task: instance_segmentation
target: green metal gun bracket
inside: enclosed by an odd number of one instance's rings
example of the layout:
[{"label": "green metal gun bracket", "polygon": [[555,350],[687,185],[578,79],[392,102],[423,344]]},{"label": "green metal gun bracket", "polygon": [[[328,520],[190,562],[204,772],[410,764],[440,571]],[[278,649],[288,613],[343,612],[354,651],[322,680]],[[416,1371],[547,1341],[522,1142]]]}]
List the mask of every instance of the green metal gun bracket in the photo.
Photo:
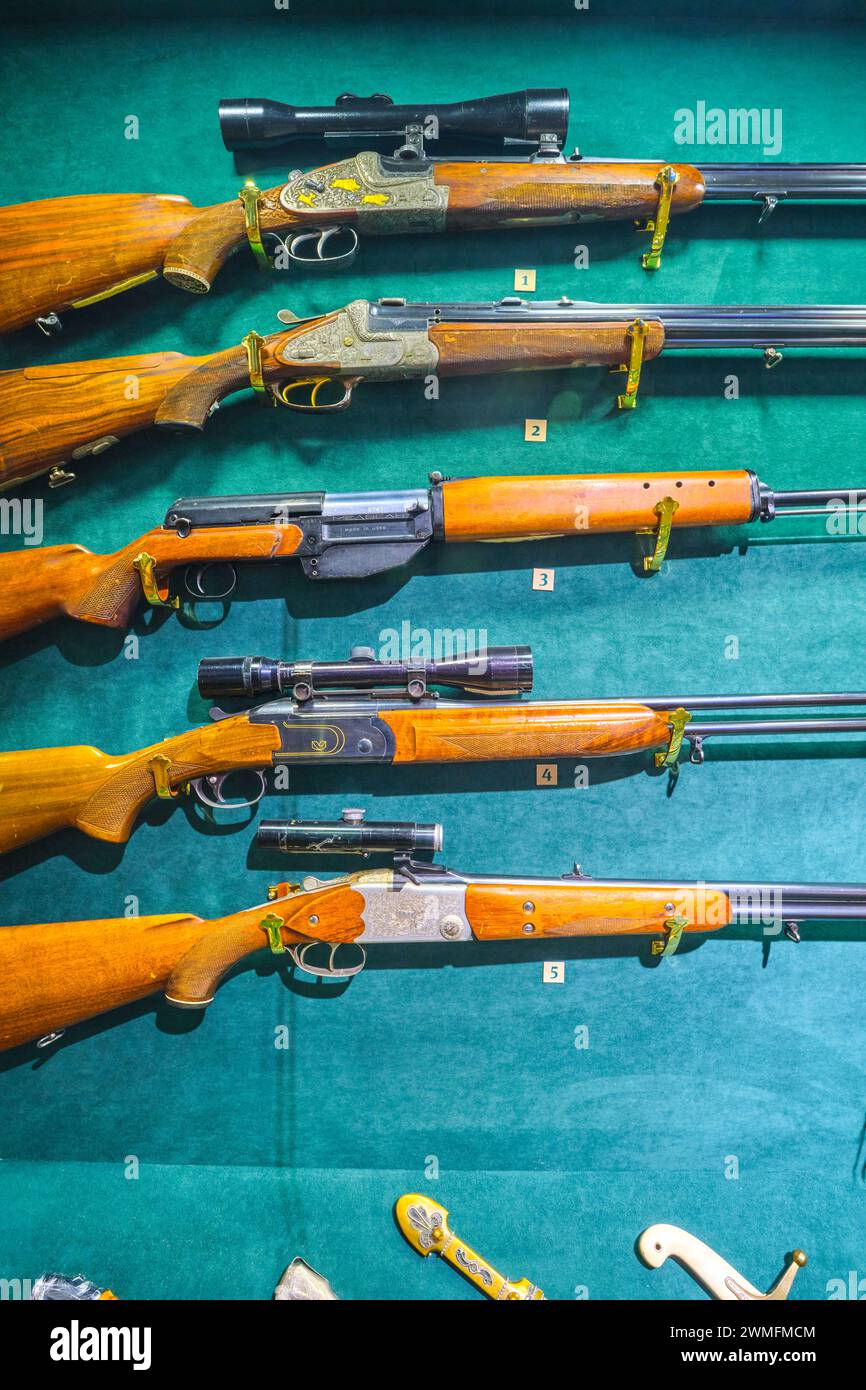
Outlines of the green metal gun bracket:
[{"label": "green metal gun bracket", "polygon": [[684,929],[688,925],[686,917],[678,914],[665,919],[664,928],[666,935],[664,940],[660,941],[654,940],[651,945],[651,951],[653,955],[664,956],[671,956],[676,952]]},{"label": "green metal gun bracket", "polygon": [[269,913],[260,921],[260,926],[266,933],[268,947],[273,954],[286,954],[286,948],[282,940],[281,931],[285,924],[281,918],[274,913]]},{"label": "green metal gun bracket", "polygon": [[669,721],[670,739],[667,749],[663,751],[657,751],[654,755],[655,766],[659,768],[667,767],[674,768],[677,764],[686,724],[691,720],[691,714],[681,707],[671,712]]},{"label": "green metal gun bracket", "polygon": [[617,396],[617,405],[619,409],[634,409],[636,405],[644,353],[644,343],[649,330],[647,325],[642,319],[637,319],[627,327],[627,335],[630,341],[629,364],[621,364],[612,368],[613,371],[626,371],[627,377],[625,392]]},{"label": "green metal gun bracket", "polygon": [[[671,497],[667,496],[655,504],[654,511],[658,519],[657,526],[639,529],[635,534],[638,539],[638,551],[636,559],[636,567],[641,575],[659,573],[669,545],[673,516],[679,507],[679,503]],[[645,537],[653,538],[654,544],[651,553],[647,553],[642,542]]]},{"label": "green metal gun bracket", "polygon": [[677,172],[669,165],[661,169],[655,181],[655,186],[659,191],[659,199],[655,215],[645,221],[638,220],[636,224],[638,229],[652,232],[650,249],[642,255],[641,262],[644,269],[654,271],[659,268],[669,223],[673,190],[679,179]]},{"label": "green metal gun bracket", "polygon": [[253,180],[248,179],[237,194],[243,206],[245,227],[247,238],[259,269],[265,271],[272,267],[262,241],[260,221],[260,204],[261,192]]},{"label": "green metal gun bracket", "polygon": [[133,567],[139,574],[145,599],[150,605],[175,609],[180,608],[180,597],[169,597],[168,587],[160,589],[155,573],[156,558],[144,550],[133,559]]}]

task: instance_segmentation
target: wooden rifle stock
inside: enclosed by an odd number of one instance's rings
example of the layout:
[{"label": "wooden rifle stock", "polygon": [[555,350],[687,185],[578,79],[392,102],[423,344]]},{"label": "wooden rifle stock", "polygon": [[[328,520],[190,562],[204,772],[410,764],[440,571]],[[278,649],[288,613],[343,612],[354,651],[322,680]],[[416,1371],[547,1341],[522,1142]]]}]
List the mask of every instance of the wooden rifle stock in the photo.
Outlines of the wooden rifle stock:
[{"label": "wooden rifle stock", "polygon": [[101,626],[123,630],[128,626],[145,590],[142,566],[151,561],[150,576],[160,603],[169,601],[164,582],[174,569],[185,566],[245,560],[268,560],[291,556],[301,543],[302,533],[296,525],[273,525],[214,526],[195,529],[187,537],[172,529],[157,527],[114,554],[98,555],[76,545],[28,549],[0,554],[0,641],[62,615]]},{"label": "wooden rifle stock", "polygon": [[191,357],[172,352],[28,368],[0,373],[0,490],[109,448],[122,437],[157,424],[201,430],[213,405],[229,394],[249,385],[248,359],[242,346],[207,357]]},{"label": "wooden rifle stock", "polygon": [[[314,893],[296,893],[210,922],[191,915],[151,916],[0,928],[0,1051],[24,1043],[164,990],[178,1008],[205,1008],[228,972],[243,959],[267,947],[269,937],[263,921],[278,922],[282,947],[306,940],[304,928],[321,931],[327,940],[350,942],[364,929],[360,914],[363,900],[347,883],[338,882]],[[308,918],[314,912],[319,921],[311,928]]]},{"label": "wooden rifle stock", "polygon": [[140,810],[154,797],[177,797],[179,789],[199,776],[242,769],[267,767],[280,740],[273,724],[251,724],[246,714],[239,714],[125,755],[113,756],[87,745],[0,753],[0,853],[73,826],[94,838],[115,843],[126,842]]}]

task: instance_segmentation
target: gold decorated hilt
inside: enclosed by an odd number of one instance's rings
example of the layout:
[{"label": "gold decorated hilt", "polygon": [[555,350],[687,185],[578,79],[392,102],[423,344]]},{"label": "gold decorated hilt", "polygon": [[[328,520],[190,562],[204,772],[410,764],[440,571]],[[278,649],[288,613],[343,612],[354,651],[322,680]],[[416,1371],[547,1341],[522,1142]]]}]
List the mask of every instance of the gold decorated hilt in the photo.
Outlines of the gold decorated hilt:
[{"label": "gold decorated hilt", "polygon": [[544,1293],[526,1278],[513,1282],[501,1274],[453,1232],[449,1224],[449,1213],[441,1204],[421,1194],[411,1193],[400,1196],[395,1207],[395,1215],[399,1228],[411,1246],[421,1255],[438,1254],[489,1299],[500,1301],[513,1301],[544,1300]]}]

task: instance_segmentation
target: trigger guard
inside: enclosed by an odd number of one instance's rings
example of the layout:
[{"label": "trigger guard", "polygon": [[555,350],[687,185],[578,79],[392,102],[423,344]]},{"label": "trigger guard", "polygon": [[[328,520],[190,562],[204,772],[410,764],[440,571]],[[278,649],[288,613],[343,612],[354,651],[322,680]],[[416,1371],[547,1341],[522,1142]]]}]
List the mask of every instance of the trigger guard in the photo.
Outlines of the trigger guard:
[{"label": "trigger guard", "polygon": [[[286,255],[293,264],[308,268],[348,268],[356,259],[360,243],[358,235],[352,226],[335,226],[298,233],[280,242]],[[328,243],[334,236],[347,236],[352,238],[352,243],[347,251],[331,255],[325,254]],[[311,256],[303,256],[296,254],[295,248],[309,242],[315,242],[315,254]]]},{"label": "trigger guard", "polygon": [[[258,796],[253,799],[245,801],[227,801],[222,799],[221,792],[225,780],[230,774],[229,772],[202,777],[194,780],[191,784],[193,790],[201,803],[215,809],[243,809],[255,807],[261,801],[267,789],[264,772],[259,769],[254,769],[259,779],[261,789]],[[203,784],[207,784],[215,792],[215,799],[211,799],[203,790]]]},{"label": "trigger guard", "polygon": [[354,966],[335,967],[333,963],[341,946],[352,943],[331,943],[329,953],[328,966],[320,966],[306,963],[306,953],[313,947],[322,944],[318,941],[310,940],[298,945],[289,946],[288,951],[296,966],[305,972],[318,978],[339,979],[351,978],[361,972],[366,964],[366,951],[364,947],[358,946],[361,956],[360,962]]},{"label": "trigger guard", "polygon": [[[188,566],[185,572],[184,583],[187,593],[194,599],[217,600],[227,598],[236,590],[238,583],[238,574],[236,566],[230,561],[215,560],[198,566]],[[202,581],[208,570],[224,565],[231,572],[231,581],[228,588],[223,591],[213,593],[205,591],[202,587]]]}]

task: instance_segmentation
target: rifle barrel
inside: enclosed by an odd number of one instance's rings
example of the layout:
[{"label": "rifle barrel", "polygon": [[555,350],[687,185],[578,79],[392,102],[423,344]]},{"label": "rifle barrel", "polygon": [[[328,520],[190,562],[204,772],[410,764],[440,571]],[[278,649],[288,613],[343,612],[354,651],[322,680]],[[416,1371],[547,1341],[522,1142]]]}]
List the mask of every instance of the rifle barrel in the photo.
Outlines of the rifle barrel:
[{"label": "rifle barrel", "polygon": [[779,305],[775,306],[729,305],[602,304],[585,301],[525,301],[515,296],[492,302],[429,302],[409,303],[397,298],[370,303],[370,326],[377,331],[426,331],[432,323],[596,323],[600,321],[630,324],[637,319],[661,321],[665,331],[665,349],[756,348],[794,346],[866,346],[866,305]]},{"label": "rifle barrel", "polygon": [[639,699],[639,703],[656,710],[673,710],[681,707],[691,710],[737,710],[746,709],[835,707],[849,705],[866,705],[866,692],[835,692],[822,694],[810,693],[767,693],[748,695],[687,696]]},{"label": "rifle barrel", "polygon": [[848,199],[857,200],[866,198],[866,163],[796,163],[780,164],[758,163],[731,163],[727,164],[701,164],[700,170],[706,185],[705,201],[740,201],[758,199],[767,196],[783,199]]}]

